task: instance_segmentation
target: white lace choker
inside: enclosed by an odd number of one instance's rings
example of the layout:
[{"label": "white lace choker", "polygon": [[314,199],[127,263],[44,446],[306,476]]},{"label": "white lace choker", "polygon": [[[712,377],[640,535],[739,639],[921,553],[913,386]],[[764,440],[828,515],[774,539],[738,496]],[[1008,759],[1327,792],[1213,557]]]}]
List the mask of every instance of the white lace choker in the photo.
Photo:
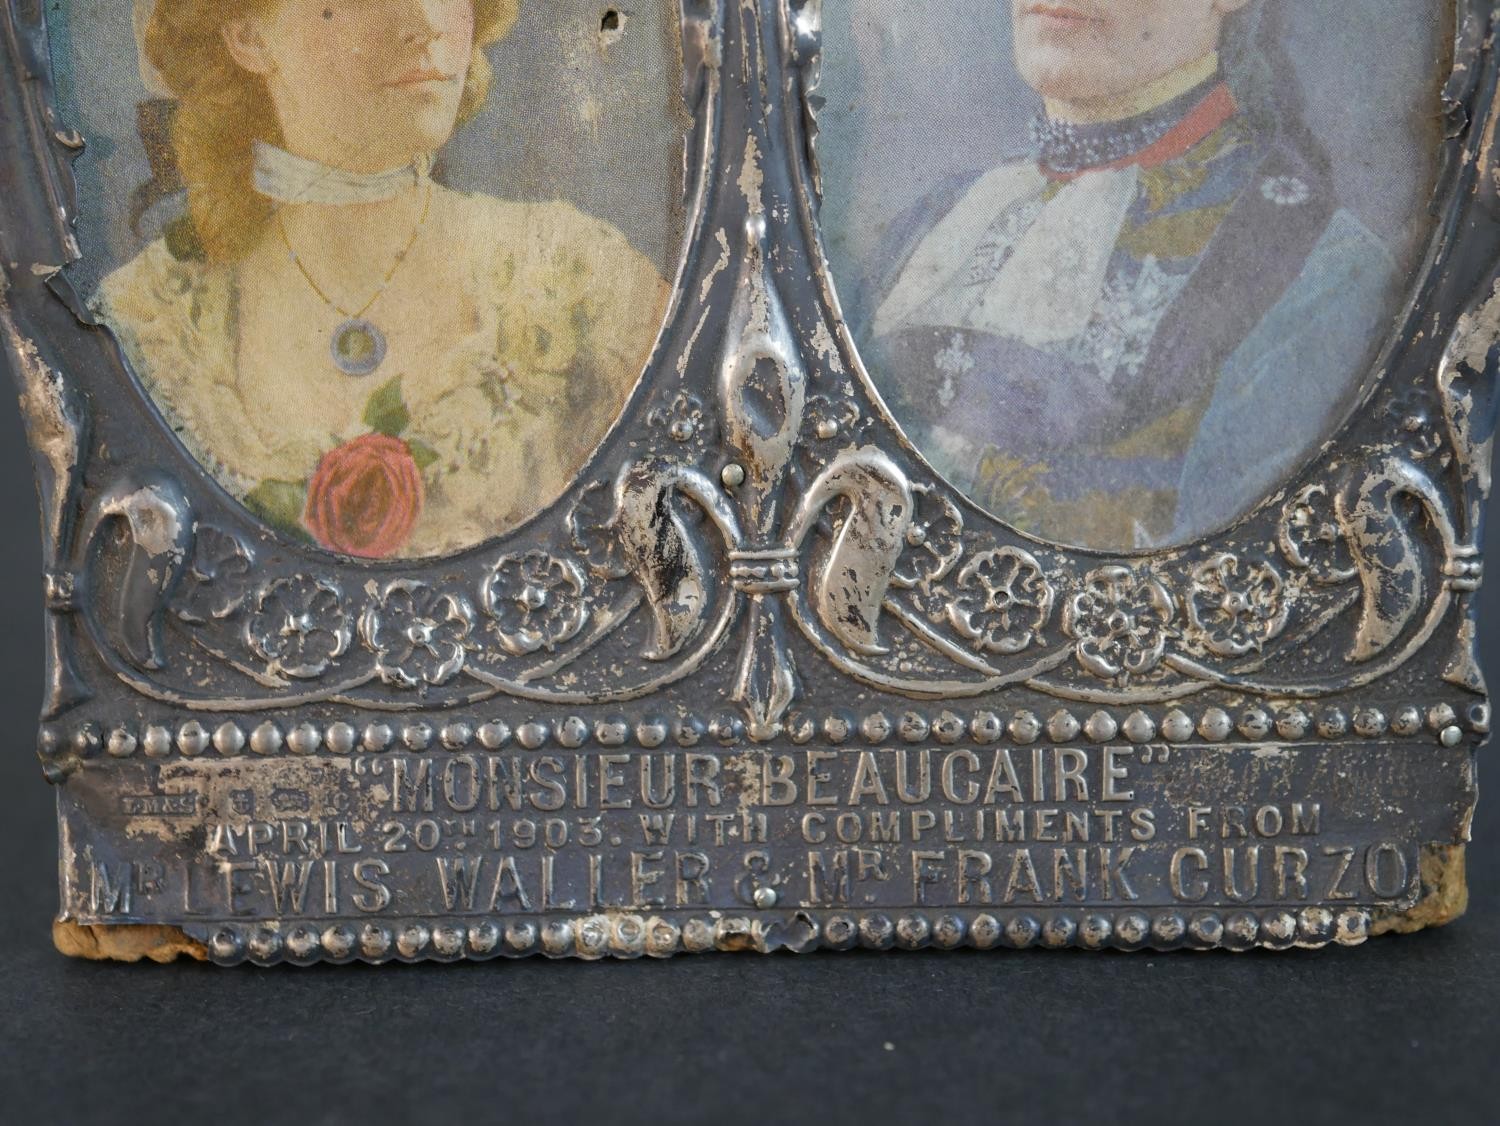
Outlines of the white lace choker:
[{"label": "white lace choker", "polygon": [[296,155],[276,146],[258,140],[254,145],[253,186],[258,193],[283,203],[310,203],[335,205],[378,202],[390,199],[420,184],[430,171],[430,158],[423,157],[405,166],[373,173],[347,171]]}]

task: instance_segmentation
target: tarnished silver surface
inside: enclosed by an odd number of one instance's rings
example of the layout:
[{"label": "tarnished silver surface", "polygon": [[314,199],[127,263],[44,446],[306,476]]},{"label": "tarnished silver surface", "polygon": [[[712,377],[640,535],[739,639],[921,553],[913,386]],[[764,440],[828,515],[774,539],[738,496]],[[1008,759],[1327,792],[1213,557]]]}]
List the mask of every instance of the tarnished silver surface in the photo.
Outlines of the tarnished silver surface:
[{"label": "tarnished silver surface", "polygon": [[37,465],[44,519],[48,682],[39,747],[60,808],[63,919],[70,924],[168,924],[216,961],[440,959],[535,953],[600,957],[748,948],[1316,946],[1450,918],[1462,905],[1462,851],[1490,709],[1474,655],[1481,513],[1489,489],[1495,343],[1500,337],[1490,2],[1459,2],[1438,229],[1421,281],[1357,414],[1291,481],[1227,531],[1180,549],[1114,557],[1030,540],[953,492],[906,442],[875,395],[840,315],[817,232],[816,101],[819,5],[683,0],[683,93],[696,121],[686,147],[687,235],[667,321],[626,411],[567,495],[511,535],[447,559],[375,564],[342,561],[277,536],[228,499],[185,453],[132,384],[110,335],[90,325],[58,269],[73,255],[69,158],[79,141],[53,113],[43,5],[8,0],[0,149],[14,169],[0,233],[0,321]]}]

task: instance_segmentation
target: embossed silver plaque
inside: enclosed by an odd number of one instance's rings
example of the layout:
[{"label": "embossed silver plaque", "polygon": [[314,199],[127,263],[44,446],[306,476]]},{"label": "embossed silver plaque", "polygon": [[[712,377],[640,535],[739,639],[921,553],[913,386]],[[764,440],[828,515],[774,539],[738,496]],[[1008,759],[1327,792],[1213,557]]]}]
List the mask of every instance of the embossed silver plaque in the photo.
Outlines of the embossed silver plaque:
[{"label": "embossed silver plaque", "polygon": [[62,951],[96,957],[297,963],[871,947],[1279,948],[1343,944],[1461,914],[1475,755],[1490,726],[1474,636],[1500,327],[1493,5],[1485,0],[1169,0],[963,3],[435,0],[5,0],[1,94],[0,325],[35,460],[44,525],[47,687],[38,746],[59,807]]}]

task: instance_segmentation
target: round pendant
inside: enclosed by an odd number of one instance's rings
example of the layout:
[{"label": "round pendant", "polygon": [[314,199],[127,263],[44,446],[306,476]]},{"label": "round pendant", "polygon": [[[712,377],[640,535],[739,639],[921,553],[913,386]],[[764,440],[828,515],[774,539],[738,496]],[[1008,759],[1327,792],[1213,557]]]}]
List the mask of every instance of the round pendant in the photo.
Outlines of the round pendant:
[{"label": "round pendant", "polygon": [[367,376],[378,368],[386,354],[386,341],[380,330],[372,323],[361,318],[352,318],[345,321],[335,329],[330,343],[331,357],[340,371],[352,376]]}]

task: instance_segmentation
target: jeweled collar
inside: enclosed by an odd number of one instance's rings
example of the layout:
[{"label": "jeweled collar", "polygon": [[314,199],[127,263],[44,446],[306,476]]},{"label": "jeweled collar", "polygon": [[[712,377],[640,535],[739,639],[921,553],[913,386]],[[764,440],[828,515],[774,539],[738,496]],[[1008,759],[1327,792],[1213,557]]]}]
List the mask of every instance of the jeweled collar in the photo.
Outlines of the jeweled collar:
[{"label": "jeweled collar", "polygon": [[419,184],[429,173],[431,160],[424,157],[402,167],[371,173],[361,173],[333,167],[292,153],[263,141],[254,143],[253,185],[257,193],[282,203],[312,203],[336,205],[379,202],[390,199]]},{"label": "jeweled collar", "polygon": [[1147,113],[1115,122],[1079,123],[1053,120],[1041,115],[1033,123],[1033,137],[1041,170],[1053,179],[1070,179],[1084,172],[1135,165],[1150,167],[1182,155],[1235,114],[1238,107],[1226,83],[1217,75]]}]

